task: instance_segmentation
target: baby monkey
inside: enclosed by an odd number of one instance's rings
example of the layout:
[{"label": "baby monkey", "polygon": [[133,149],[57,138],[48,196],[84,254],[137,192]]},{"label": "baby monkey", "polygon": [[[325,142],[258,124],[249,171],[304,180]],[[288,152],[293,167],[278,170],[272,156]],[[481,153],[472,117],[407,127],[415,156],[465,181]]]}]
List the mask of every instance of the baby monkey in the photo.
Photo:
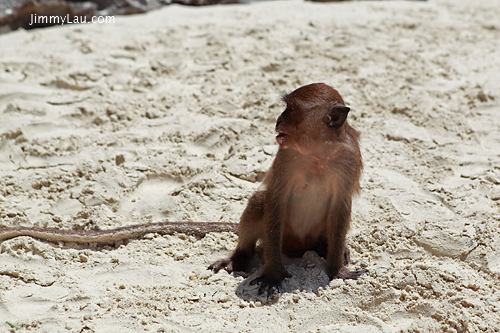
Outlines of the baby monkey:
[{"label": "baby monkey", "polygon": [[358,141],[359,135],[348,123],[346,119],[350,110],[336,90],[324,83],[315,83],[301,87],[282,97],[287,107],[277,119],[276,128],[279,150],[274,161],[263,182],[264,189],[254,193],[241,217],[238,229],[239,240],[236,249],[229,258],[216,262],[208,267],[216,273],[223,268],[230,272],[247,272],[258,241],[262,241],[264,266],[262,276],[253,280],[250,284],[260,284],[259,294],[267,293],[269,297],[275,288],[279,289],[283,280],[290,276],[282,263],[282,254],[291,257],[300,257],[307,251],[313,250],[326,259],[326,268],[329,278],[356,279],[366,271],[350,271],[346,266],[349,260],[349,252],[345,245],[346,237],[350,222],[352,197],[360,191],[359,180],[362,168],[362,161]]}]

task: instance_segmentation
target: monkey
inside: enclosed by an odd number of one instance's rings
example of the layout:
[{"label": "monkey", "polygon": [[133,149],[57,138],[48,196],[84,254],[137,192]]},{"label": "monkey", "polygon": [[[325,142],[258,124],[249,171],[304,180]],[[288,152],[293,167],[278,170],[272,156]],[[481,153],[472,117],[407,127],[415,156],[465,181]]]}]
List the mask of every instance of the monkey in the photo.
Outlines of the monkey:
[{"label": "monkey", "polygon": [[349,251],[346,247],[346,235],[350,225],[352,198],[361,191],[359,181],[362,170],[362,160],[358,141],[360,134],[347,123],[347,116],[350,110],[345,104],[338,91],[323,83],[313,83],[299,88],[288,94],[283,94],[282,99],[286,104],[286,108],[277,119],[275,129],[277,133],[276,139],[279,148],[272,165],[263,181],[263,188],[255,192],[250,198],[238,224],[238,242],[235,250],[229,258],[217,261],[207,268],[216,273],[223,269],[230,273],[243,272],[248,273],[250,259],[254,256],[257,243],[262,244],[264,262],[262,275],[251,281],[250,285],[259,285],[258,294],[267,293],[268,297],[281,288],[282,281],[291,275],[286,271],[282,261],[282,254],[291,257],[300,257],[307,251],[313,250],[325,258],[328,278],[357,279],[367,270],[351,271],[346,267],[349,260]]},{"label": "monkey", "polygon": [[26,227],[0,227],[0,242],[13,238],[21,236],[29,236],[43,241],[54,242],[69,242],[81,244],[84,243],[104,245],[113,245],[121,241],[139,238],[151,233],[156,233],[164,235],[170,235],[178,233],[194,236],[200,238],[211,232],[231,232],[236,233],[237,227],[236,223],[213,222],[185,222],[181,223],[175,222],[157,222],[159,223],[142,224],[116,228],[107,230],[62,230],[50,228]]}]

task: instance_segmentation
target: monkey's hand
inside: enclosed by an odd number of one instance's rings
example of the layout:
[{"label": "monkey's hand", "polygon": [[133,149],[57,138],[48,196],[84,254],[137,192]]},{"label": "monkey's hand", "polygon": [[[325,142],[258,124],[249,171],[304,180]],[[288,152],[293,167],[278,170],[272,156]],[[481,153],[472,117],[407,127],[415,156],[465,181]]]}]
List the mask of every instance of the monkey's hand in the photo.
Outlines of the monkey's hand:
[{"label": "monkey's hand", "polygon": [[208,269],[214,271],[214,273],[218,273],[221,269],[225,269],[228,273],[232,273],[234,269],[233,266],[233,260],[230,258],[226,258],[228,259],[224,259],[217,261],[209,266]]},{"label": "monkey's hand", "polygon": [[250,282],[250,286],[251,285],[261,284],[258,291],[258,294],[261,295],[267,294],[268,299],[273,296],[275,289],[279,292],[281,291],[281,284],[284,279],[292,276],[285,270],[282,271],[284,272],[277,277],[273,276],[268,276],[264,275],[260,277],[256,278]]},{"label": "monkey's hand", "polygon": [[368,273],[368,271],[363,269],[362,270],[354,271],[349,271],[348,267],[343,267],[338,271],[339,272],[332,277],[331,276],[331,280],[339,278],[344,280],[349,279],[357,280],[362,274],[364,274]]},{"label": "monkey's hand", "polygon": [[239,272],[243,272],[248,273],[249,268],[249,264],[252,258],[252,254],[245,251],[236,250],[229,258],[220,260],[214,263],[207,268],[215,272],[215,273],[219,272],[223,267],[228,273]]}]

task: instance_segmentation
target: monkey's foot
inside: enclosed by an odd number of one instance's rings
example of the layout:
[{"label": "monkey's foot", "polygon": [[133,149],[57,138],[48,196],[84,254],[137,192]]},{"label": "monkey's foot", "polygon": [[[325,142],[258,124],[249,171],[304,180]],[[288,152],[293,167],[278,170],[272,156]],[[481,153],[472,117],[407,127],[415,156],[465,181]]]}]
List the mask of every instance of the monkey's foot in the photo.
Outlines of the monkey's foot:
[{"label": "monkey's foot", "polygon": [[258,294],[261,295],[267,294],[268,299],[272,298],[275,291],[282,292],[281,284],[284,279],[291,277],[291,274],[285,271],[284,276],[277,278],[272,278],[267,276],[263,276],[256,278],[250,282],[250,285],[260,284]]},{"label": "monkey's foot", "polygon": [[233,266],[233,260],[230,258],[226,258],[228,259],[224,259],[217,261],[209,266],[207,269],[210,270],[215,271],[213,272],[218,273],[221,269],[225,269],[228,273],[232,273],[234,271]]},{"label": "monkey's foot", "polygon": [[363,269],[361,270],[355,271],[351,271],[346,267],[342,267],[335,276],[332,277],[332,279],[345,279],[343,280],[350,279],[356,280],[362,275],[368,273],[368,271]]}]

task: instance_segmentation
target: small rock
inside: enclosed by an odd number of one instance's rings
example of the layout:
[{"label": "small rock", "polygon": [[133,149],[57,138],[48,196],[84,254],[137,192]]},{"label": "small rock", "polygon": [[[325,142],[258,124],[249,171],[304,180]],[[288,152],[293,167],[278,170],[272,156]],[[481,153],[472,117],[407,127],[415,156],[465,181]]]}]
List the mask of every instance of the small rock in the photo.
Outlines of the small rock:
[{"label": "small rock", "polygon": [[482,102],[487,102],[488,98],[486,94],[485,93],[481,91],[481,92],[478,93],[477,98]]},{"label": "small rock", "polygon": [[125,159],[123,154],[119,154],[121,155],[116,155],[115,160],[116,165],[118,166],[125,162]]}]

